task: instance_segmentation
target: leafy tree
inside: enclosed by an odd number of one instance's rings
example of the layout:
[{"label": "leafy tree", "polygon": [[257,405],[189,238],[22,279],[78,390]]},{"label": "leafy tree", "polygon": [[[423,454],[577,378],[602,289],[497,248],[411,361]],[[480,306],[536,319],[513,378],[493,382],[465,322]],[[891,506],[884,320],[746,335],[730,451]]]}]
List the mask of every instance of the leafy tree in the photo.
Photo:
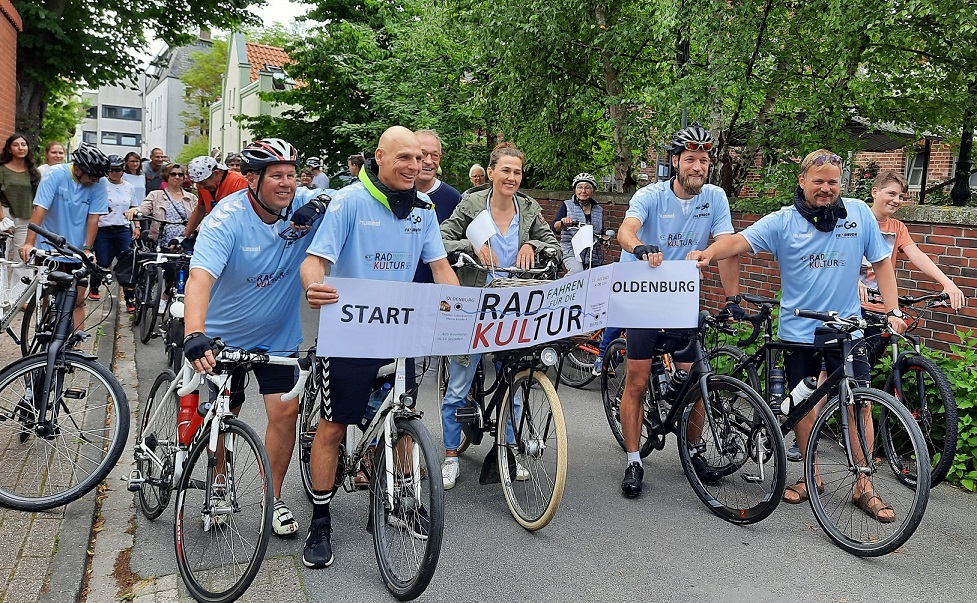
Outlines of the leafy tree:
[{"label": "leafy tree", "polygon": [[139,69],[139,59],[135,52],[146,47],[148,30],[171,46],[188,43],[201,25],[225,28],[257,21],[247,10],[251,4],[263,4],[265,0],[204,0],[190,4],[176,0],[102,0],[95,2],[76,0],[12,0],[24,23],[24,30],[17,37],[17,106],[15,120],[16,128],[25,133],[36,147],[49,99],[48,90],[63,82],[82,83],[91,88],[119,82]]},{"label": "leafy tree", "polygon": [[201,136],[206,139],[209,135],[210,115],[209,107],[214,101],[222,96],[222,77],[226,68],[228,52],[227,40],[223,38],[212,39],[211,47],[205,51],[194,51],[189,55],[193,65],[180,78],[185,87],[184,95],[190,110],[181,113],[184,123],[185,131],[188,135]]},{"label": "leafy tree", "polygon": [[[44,117],[40,132],[40,142],[45,145],[47,141],[59,141],[65,144],[73,137],[78,126],[84,118],[87,108],[80,98],[76,87],[66,82],[62,82],[58,86],[48,89],[47,110]],[[43,153],[43,149],[38,145],[37,149],[39,155]]]},{"label": "leafy tree", "polygon": [[184,145],[175,160],[181,164],[186,165],[191,160],[196,157],[209,155],[209,139],[205,136],[198,136],[190,140],[192,141],[188,144]]}]

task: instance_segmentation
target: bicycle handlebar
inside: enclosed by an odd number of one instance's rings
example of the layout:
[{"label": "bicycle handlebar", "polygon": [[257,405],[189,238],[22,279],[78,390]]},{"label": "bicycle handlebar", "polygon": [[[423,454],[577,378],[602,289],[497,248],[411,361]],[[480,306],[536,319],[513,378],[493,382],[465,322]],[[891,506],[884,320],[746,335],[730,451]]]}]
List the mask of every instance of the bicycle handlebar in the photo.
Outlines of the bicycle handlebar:
[{"label": "bicycle handlebar", "polygon": [[[457,251],[449,254],[449,260],[453,269],[466,266],[473,267],[488,272],[500,272],[537,275],[545,274],[556,268],[555,262],[551,259],[547,259],[544,264],[537,263],[537,267],[532,268],[506,267],[491,267],[485,266],[473,258],[467,253],[463,251]],[[455,259],[452,261],[450,258],[453,255]]]},{"label": "bicycle handlebar", "polygon": [[[287,402],[297,398],[304,390],[306,381],[311,371],[312,359],[309,355],[299,358],[270,355],[266,353],[247,351],[242,349],[226,347],[220,338],[213,338],[210,343],[215,352],[215,359],[220,362],[225,362],[235,364],[249,363],[258,364],[293,365],[299,367],[299,375],[295,386],[290,390],[282,395],[282,400]],[[197,389],[205,376],[193,370],[193,376],[177,390],[177,394],[182,397],[189,394]],[[184,362],[189,366],[189,361]]]},{"label": "bicycle handlebar", "polygon": [[[948,301],[950,298],[949,294],[943,292],[926,294],[921,296],[898,296],[900,306],[911,306],[925,302],[935,302],[931,305],[935,307],[945,307],[946,303],[939,303]],[[875,303],[882,303],[883,299],[878,290],[868,290],[868,301]]]},{"label": "bicycle handlebar", "polygon": [[147,220],[151,221],[156,222],[162,225],[180,225],[184,226],[188,224],[186,220],[180,221],[171,221],[154,217],[150,215],[146,215],[137,212],[133,217],[134,220]]},{"label": "bicycle handlebar", "polygon": [[54,247],[67,255],[77,256],[88,270],[97,274],[107,283],[111,281],[111,271],[98,265],[90,259],[84,251],[67,242],[64,237],[46,230],[35,224],[32,223],[28,225],[29,229],[42,236]]},{"label": "bicycle handlebar", "polygon": [[855,315],[848,317],[840,317],[836,311],[830,311],[826,312],[822,311],[799,309],[794,309],[794,315],[798,317],[818,320],[846,332],[850,332],[865,328],[868,323],[860,316]]}]

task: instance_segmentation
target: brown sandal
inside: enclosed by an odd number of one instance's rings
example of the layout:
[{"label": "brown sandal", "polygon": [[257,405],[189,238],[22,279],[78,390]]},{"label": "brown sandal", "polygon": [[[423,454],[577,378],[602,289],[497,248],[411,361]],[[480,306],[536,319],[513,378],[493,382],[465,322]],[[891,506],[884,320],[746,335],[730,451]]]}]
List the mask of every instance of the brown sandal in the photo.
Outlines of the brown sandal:
[{"label": "brown sandal", "polygon": [[[800,504],[808,500],[809,497],[806,486],[806,480],[802,478],[797,480],[794,484],[787,486],[782,500],[788,504]],[[798,496],[798,499],[792,500],[787,498],[787,493],[788,491],[792,492]],[[825,487],[822,483],[817,486],[819,493],[824,493]]]},{"label": "brown sandal", "polygon": [[[853,504],[862,510],[868,515],[880,523],[891,523],[895,521],[895,515],[894,510],[891,505],[885,504],[879,495],[873,490],[863,492],[858,498],[853,498]],[[885,511],[889,511],[893,513],[891,517],[884,517],[880,514]]]}]

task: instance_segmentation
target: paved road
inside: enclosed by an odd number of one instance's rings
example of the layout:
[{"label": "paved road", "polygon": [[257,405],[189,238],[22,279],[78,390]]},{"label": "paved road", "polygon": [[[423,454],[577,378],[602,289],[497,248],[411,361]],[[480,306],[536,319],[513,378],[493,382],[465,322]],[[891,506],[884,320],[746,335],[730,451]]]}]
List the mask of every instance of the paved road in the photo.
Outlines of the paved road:
[{"label": "paved road", "polygon": [[[728,601],[907,602],[911,601],[972,602],[977,581],[973,536],[977,531],[977,497],[942,485],[934,491],[923,523],[911,541],[898,551],[880,559],[859,559],[836,548],[818,528],[809,507],[783,505],[762,524],[738,528],[714,517],[696,500],[682,472],[673,443],[646,459],[646,492],[637,500],[624,499],[618,490],[625,459],[606,426],[595,383],[584,390],[560,389],[569,431],[570,448],[568,481],[562,506],[552,524],[535,534],[521,529],[510,517],[499,486],[478,486],[477,475],[486,444],[465,454],[457,487],[447,493],[445,542],[436,576],[420,601]],[[294,461],[286,480],[284,496],[303,527],[299,537],[288,542],[272,538],[263,575],[244,599],[257,602],[386,600],[389,596],[380,582],[369,533],[365,530],[367,503],[365,495],[341,493],[333,503],[335,565],[317,572],[300,567],[301,543],[312,509],[303,494]],[[136,589],[137,603],[175,599],[172,509],[152,523],[137,515],[130,569],[144,579]],[[136,345],[141,400],[164,363],[158,339],[149,346]],[[441,439],[431,373],[422,385],[421,404],[435,439]],[[256,428],[263,424],[263,413],[256,390],[242,415]],[[305,316],[307,341],[312,341],[313,316]],[[791,481],[800,476],[800,465],[791,465]]]}]

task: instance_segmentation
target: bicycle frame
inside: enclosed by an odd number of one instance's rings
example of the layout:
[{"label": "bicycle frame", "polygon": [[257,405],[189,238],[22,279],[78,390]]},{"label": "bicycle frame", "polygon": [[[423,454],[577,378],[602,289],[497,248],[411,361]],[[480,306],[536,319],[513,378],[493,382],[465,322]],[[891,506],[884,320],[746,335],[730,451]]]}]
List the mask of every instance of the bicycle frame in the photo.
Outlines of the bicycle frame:
[{"label": "bicycle frame", "polygon": [[[10,332],[10,325],[20,308],[28,303],[32,297],[36,299],[39,309],[41,300],[41,292],[44,286],[48,284],[47,277],[48,271],[46,267],[27,264],[24,268],[35,271],[35,275],[27,285],[27,287],[15,301],[7,303],[0,303],[0,331],[10,333],[16,343],[20,344],[19,339]],[[0,257],[0,263],[3,267],[3,273],[7,272],[13,266],[18,265]],[[46,257],[47,254],[39,250],[34,251],[40,251],[36,257]],[[6,283],[6,275],[5,273],[0,283]]]}]

